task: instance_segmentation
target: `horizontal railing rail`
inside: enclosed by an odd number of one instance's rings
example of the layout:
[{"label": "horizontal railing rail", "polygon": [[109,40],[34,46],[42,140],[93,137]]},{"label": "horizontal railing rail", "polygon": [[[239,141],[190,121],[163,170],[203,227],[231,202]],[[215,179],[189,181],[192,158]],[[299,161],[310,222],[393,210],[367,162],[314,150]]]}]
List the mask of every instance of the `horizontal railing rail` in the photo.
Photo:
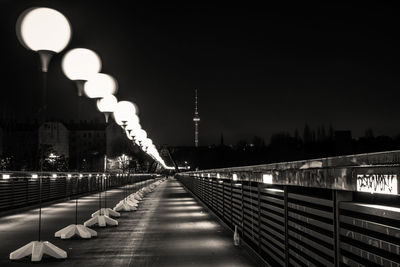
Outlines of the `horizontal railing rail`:
[{"label": "horizontal railing rail", "polygon": [[245,181],[260,182],[278,185],[291,185],[352,191],[367,191],[371,193],[384,193],[400,195],[400,183],[398,183],[398,178],[400,174],[400,151],[383,152],[363,154],[308,160],[241,167],[236,167],[195,171],[185,172],[179,174],[183,176],[194,176],[204,178],[230,179],[234,181]]},{"label": "horizontal railing rail", "polygon": [[109,173],[63,172],[0,172],[0,212],[7,211],[18,208],[38,204],[40,193],[39,189],[41,180],[41,201],[43,202],[72,197],[83,194],[93,193],[106,190],[155,178],[159,176],[158,174],[150,174],[142,173],[138,174],[126,173]]}]

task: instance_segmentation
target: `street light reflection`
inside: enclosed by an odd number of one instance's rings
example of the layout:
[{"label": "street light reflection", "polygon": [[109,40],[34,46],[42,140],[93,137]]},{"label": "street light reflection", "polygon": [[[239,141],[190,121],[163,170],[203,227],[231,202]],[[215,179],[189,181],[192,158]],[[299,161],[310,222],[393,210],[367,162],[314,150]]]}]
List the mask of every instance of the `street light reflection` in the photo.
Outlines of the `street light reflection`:
[{"label": "street light reflection", "polygon": [[204,209],[200,206],[196,205],[189,205],[187,206],[181,207],[177,206],[167,207],[163,208],[166,210],[172,210],[170,211],[177,210],[187,211],[192,210],[199,210]]},{"label": "street light reflection", "polygon": [[219,227],[217,223],[206,220],[202,221],[193,222],[189,222],[175,223],[177,222],[170,223],[166,223],[159,226],[164,228],[176,230],[176,229],[188,231],[193,231],[195,232],[203,230],[213,230]]},{"label": "street light reflection", "polygon": [[183,201],[192,200],[194,199],[190,197],[187,197],[183,198],[169,198],[167,199],[169,200],[164,202],[173,201]]},{"label": "street light reflection", "polygon": [[179,205],[185,206],[189,205],[189,206],[198,204],[194,201],[183,201],[181,202],[170,202],[162,203],[162,205],[169,206],[181,206]]},{"label": "street light reflection", "polygon": [[171,218],[178,218],[189,217],[193,217],[197,218],[200,217],[204,217],[208,216],[208,214],[203,212],[176,212],[172,213],[169,213],[164,215],[164,217]]},{"label": "street light reflection", "polygon": [[180,240],[173,245],[174,249],[190,249],[188,250],[197,249],[212,249],[212,250],[225,248],[231,246],[231,244],[229,241],[215,238],[214,239],[210,238],[200,238],[202,239],[184,240]]}]

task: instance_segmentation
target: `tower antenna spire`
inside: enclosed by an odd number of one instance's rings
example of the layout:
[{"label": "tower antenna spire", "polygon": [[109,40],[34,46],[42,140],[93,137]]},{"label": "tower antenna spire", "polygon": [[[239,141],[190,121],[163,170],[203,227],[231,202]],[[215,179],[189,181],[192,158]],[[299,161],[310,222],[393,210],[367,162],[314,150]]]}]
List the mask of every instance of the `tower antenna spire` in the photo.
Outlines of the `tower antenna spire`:
[{"label": "tower antenna spire", "polygon": [[196,88],[195,91],[195,114],[198,114],[198,105],[197,107],[198,103],[197,90]]},{"label": "tower antenna spire", "polygon": [[200,120],[200,117],[198,113],[198,102],[197,89],[195,89],[195,108],[193,120],[194,122],[195,134],[195,138],[194,143],[195,141],[195,147],[198,147],[199,142],[198,138],[199,134],[199,129],[198,125]]}]

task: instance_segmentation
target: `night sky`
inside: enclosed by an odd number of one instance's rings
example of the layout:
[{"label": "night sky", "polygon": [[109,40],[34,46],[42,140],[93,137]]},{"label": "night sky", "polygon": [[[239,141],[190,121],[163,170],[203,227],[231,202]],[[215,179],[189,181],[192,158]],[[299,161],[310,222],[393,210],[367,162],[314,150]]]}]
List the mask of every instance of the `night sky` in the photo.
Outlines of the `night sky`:
[{"label": "night sky", "polygon": [[[15,33],[15,24],[18,17],[25,9],[35,6],[43,6],[57,9],[69,19],[73,29],[72,40],[67,48],[52,59],[49,72],[49,111],[55,118],[78,119],[76,86],[63,75],[60,62],[65,52],[72,48],[81,47],[92,49],[100,55],[103,65],[102,72],[113,75],[119,83],[118,99],[132,101],[139,107],[141,124],[156,144],[181,145],[193,145],[194,88],[199,89],[200,145],[218,144],[222,133],[227,145],[241,139],[251,140],[254,135],[263,137],[268,144],[271,133],[286,131],[292,134],[297,127],[301,132],[306,122],[313,128],[332,125],[337,130],[351,130],[354,137],[362,136],[366,128],[372,128],[376,134],[392,135],[400,133],[400,75],[399,10],[382,1],[367,5],[280,5],[265,5],[267,1],[254,2],[250,1],[231,2],[201,1],[11,1],[1,1],[2,79],[5,83],[0,89],[0,116],[14,115],[23,120],[27,117],[33,118],[39,102],[40,84],[37,55],[20,44]],[[94,101],[85,98],[85,108],[79,118],[103,120],[102,114],[97,112]]]}]

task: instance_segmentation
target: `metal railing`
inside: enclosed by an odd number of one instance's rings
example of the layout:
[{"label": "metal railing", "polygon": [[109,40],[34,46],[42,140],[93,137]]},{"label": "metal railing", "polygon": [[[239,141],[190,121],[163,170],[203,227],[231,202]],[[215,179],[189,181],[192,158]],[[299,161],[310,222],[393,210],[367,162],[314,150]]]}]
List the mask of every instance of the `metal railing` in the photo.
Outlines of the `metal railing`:
[{"label": "metal railing", "polygon": [[[272,168],[266,165],[260,166],[222,169],[178,174],[178,179],[232,229],[237,226],[242,239],[268,263],[273,266],[400,266],[400,210],[397,178],[400,173],[397,160],[399,151],[385,153],[333,158],[329,159],[330,165],[314,164],[317,160],[277,164]],[[358,178],[365,179],[363,175],[381,177],[391,177],[393,182],[392,189],[389,193],[362,192]],[[311,179],[303,173],[320,173],[320,178],[331,182],[303,181],[301,179]],[[354,164],[359,158],[363,158],[363,164]],[[364,163],[367,158],[374,158],[374,162]],[[379,154],[385,158],[379,160]],[[341,171],[328,171],[333,169]],[[348,164],[343,164],[347,160]]]},{"label": "metal railing", "polygon": [[36,204],[39,203],[39,193],[40,179],[42,182],[41,186],[42,188],[41,196],[43,202],[72,197],[82,194],[94,193],[112,188],[135,183],[155,178],[158,174],[133,174],[111,173],[84,173],[44,172],[40,173],[28,172],[0,172],[0,212]]}]

